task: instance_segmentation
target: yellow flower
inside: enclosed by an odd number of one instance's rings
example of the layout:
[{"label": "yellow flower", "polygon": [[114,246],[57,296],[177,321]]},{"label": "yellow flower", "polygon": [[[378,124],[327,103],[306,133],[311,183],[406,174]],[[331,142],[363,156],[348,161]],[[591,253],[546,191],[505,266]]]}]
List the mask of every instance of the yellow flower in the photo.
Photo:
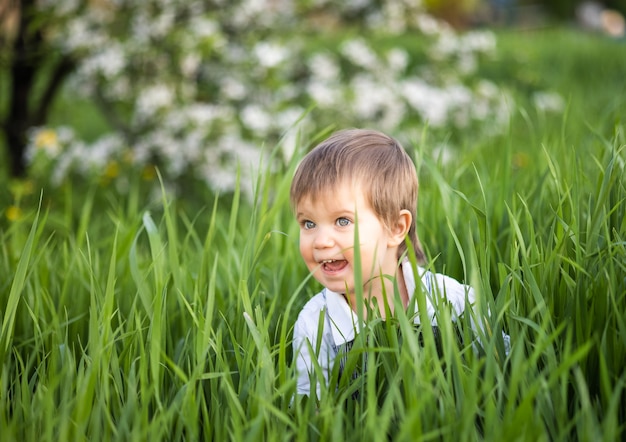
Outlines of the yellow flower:
[{"label": "yellow flower", "polygon": [[44,129],[37,132],[35,139],[35,147],[38,149],[42,149],[48,151],[49,153],[56,154],[60,149],[58,142],[57,134],[54,130],[50,129]]},{"label": "yellow flower", "polygon": [[156,170],[154,166],[152,165],[148,165],[143,168],[141,175],[143,180],[148,181],[152,181],[156,176]]},{"label": "yellow flower", "polygon": [[132,150],[128,149],[126,149],[123,154],[123,161],[128,164],[132,164],[134,157]]},{"label": "yellow flower", "polygon": [[104,177],[108,179],[112,179],[118,176],[120,172],[120,168],[118,163],[116,162],[118,161],[110,161],[106,166],[104,171],[103,173]]},{"label": "yellow flower", "polygon": [[18,220],[22,217],[22,210],[18,207],[14,205],[10,205],[6,210],[5,214],[8,220],[12,222],[14,222]]},{"label": "yellow flower", "polygon": [[527,167],[530,163],[531,161],[530,157],[527,153],[523,152],[520,152],[513,154],[512,160],[513,166],[515,168],[523,168]]}]

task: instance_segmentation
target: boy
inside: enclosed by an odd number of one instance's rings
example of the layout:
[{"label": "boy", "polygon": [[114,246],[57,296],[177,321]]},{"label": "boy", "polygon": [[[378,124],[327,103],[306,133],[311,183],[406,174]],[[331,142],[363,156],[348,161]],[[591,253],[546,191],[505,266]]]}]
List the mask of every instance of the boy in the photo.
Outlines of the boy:
[{"label": "boy", "polygon": [[[309,270],[324,289],[307,302],[300,313],[295,325],[293,342],[297,373],[297,394],[311,394],[310,373],[314,371],[314,357],[318,363],[327,382],[336,358],[343,366],[345,353],[359,330],[359,316],[366,320],[368,309],[366,305],[357,313],[357,293],[361,293],[365,304],[384,318],[387,311],[394,315],[394,302],[385,302],[386,297],[392,298],[396,284],[402,306],[407,309],[418,282],[428,294],[439,293],[451,303],[456,317],[463,313],[466,303],[472,304],[475,297],[471,288],[451,278],[418,268],[420,275],[414,275],[412,267],[405,255],[407,251],[406,236],[411,241],[417,262],[424,263],[424,255],[417,236],[416,227],[418,183],[416,169],[411,159],[396,140],[380,132],[362,129],[351,129],[336,132],[312,150],[298,166],[291,185],[290,200],[300,227],[300,252]],[[427,298],[428,317],[434,319],[435,310]],[[355,250],[359,249],[360,269],[355,268]],[[355,273],[361,277],[362,288],[355,287]],[[354,247],[355,231],[358,227],[359,245]],[[322,328],[320,342],[317,346],[320,323]]]}]

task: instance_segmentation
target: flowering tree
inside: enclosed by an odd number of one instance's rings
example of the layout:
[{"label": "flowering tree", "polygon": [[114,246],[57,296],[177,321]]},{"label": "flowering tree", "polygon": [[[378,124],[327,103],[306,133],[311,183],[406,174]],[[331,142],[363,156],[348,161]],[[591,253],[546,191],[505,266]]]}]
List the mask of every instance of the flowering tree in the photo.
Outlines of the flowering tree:
[{"label": "flowering tree", "polygon": [[[260,163],[264,147],[282,146],[282,155],[288,159],[295,145],[297,132],[332,124],[339,126],[367,125],[394,132],[400,138],[426,124],[433,129],[459,127],[488,121],[487,130],[499,130],[507,122],[506,94],[493,83],[473,77],[481,57],[492,53],[495,48],[495,36],[485,31],[457,34],[451,27],[425,13],[419,0],[393,0],[380,4],[374,0],[363,0],[339,5],[328,0],[209,0],[92,0],[85,3],[78,0],[37,0],[38,13],[55,19],[56,26],[47,27],[46,42],[70,60],[79,60],[71,80],[72,92],[97,104],[111,129],[94,142],[83,142],[72,127],[47,128],[42,126],[31,128],[28,160],[52,166],[54,183],[62,181],[69,172],[90,175],[106,173],[115,178],[121,164],[141,168],[157,165],[166,177],[194,176],[219,189],[233,189],[238,166],[244,176]],[[364,32],[418,33],[427,44],[423,60],[414,60],[402,46],[377,51],[365,37],[347,37],[334,46],[310,47],[306,36],[348,21]]]}]

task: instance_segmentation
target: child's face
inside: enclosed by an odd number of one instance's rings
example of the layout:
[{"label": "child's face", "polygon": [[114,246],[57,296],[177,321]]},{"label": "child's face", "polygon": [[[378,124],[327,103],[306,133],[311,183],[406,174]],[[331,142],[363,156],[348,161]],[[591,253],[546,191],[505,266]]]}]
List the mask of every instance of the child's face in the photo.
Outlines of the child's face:
[{"label": "child's face", "polygon": [[381,221],[371,207],[362,191],[348,181],[323,193],[314,201],[308,196],[298,202],[296,209],[297,219],[300,225],[300,252],[308,268],[319,282],[332,291],[340,293],[354,294],[355,257],[354,237],[358,219],[361,265],[361,276],[364,286],[364,296],[369,297],[380,294],[382,282],[379,275],[395,275],[397,264],[397,249],[405,234],[392,233]]}]

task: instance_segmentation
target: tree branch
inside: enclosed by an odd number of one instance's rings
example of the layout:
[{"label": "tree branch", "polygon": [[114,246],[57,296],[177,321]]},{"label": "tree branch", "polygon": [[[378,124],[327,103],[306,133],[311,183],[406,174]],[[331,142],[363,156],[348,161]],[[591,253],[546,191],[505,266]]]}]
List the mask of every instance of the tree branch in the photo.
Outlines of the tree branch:
[{"label": "tree branch", "polygon": [[60,89],[67,76],[72,73],[76,65],[75,61],[70,56],[62,56],[52,73],[44,91],[41,96],[37,108],[33,113],[32,120],[34,125],[41,125],[46,121],[48,114],[50,108],[57,93]]}]

